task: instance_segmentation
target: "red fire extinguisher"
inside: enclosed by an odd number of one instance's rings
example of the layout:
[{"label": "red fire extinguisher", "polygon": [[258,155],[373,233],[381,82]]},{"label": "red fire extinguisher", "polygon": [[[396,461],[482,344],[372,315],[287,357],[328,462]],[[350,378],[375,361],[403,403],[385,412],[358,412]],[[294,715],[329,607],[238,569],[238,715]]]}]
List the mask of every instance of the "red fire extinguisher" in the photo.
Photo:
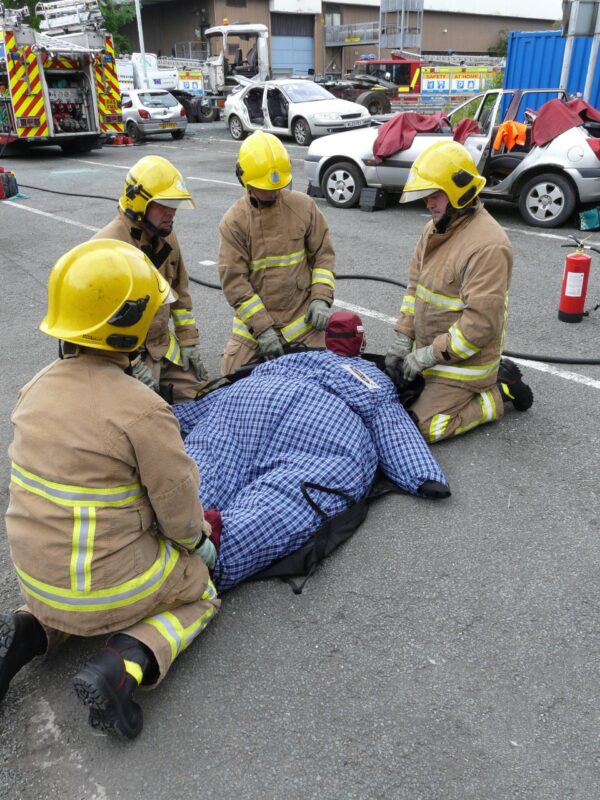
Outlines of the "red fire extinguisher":
[{"label": "red fire extinguisher", "polygon": [[[580,322],[585,314],[584,310],[591,262],[591,257],[583,250],[592,250],[600,252],[594,245],[588,245],[571,235],[577,246],[576,252],[568,254],[566,258],[558,314],[559,320],[571,323]],[[566,248],[573,245],[561,245]]]}]

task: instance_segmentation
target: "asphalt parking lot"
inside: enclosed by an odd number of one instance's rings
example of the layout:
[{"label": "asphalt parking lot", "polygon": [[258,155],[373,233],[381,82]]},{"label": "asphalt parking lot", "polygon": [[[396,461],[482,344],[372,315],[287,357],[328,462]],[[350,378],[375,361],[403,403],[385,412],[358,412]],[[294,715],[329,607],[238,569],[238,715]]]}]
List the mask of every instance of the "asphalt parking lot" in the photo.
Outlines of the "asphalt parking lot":
[{"label": "asphalt parking lot", "polygon": [[[397,495],[376,500],[364,525],[348,543],[322,564],[299,597],[277,580],[243,585],[225,595],[221,615],[178,660],[159,690],[141,696],[146,726],[136,742],[126,743],[93,733],[69,681],[101,641],[70,640],[52,659],[37,661],[19,673],[0,708],[0,797],[43,800],[54,798],[256,800],[595,800],[600,780],[599,699],[600,628],[598,472],[600,367],[525,361],[521,368],[536,397],[532,409],[523,415],[510,410],[502,420],[433,449],[451,484],[452,498],[436,502]],[[234,175],[237,146],[221,123],[190,126],[183,141],[156,138],[136,147],[107,148],[74,158],[51,148],[1,162],[16,173],[25,197],[0,204],[0,258],[3,287],[3,379],[0,383],[0,505],[8,502],[10,412],[19,388],[56,355],[56,343],[36,330],[45,311],[47,273],[56,259],[112,219],[127,169],[144,154],[168,157],[183,172],[198,209],[178,212],[176,228],[189,274],[217,283],[218,221],[242,191]],[[506,229],[514,246],[514,270],[505,349],[524,355],[599,358],[600,309],[575,326],[558,322],[557,312],[567,237],[574,227],[548,231],[525,227],[516,209],[491,203],[488,208]],[[330,226],[340,273],[406,279],[410,254],[427,218],[420,204],[373,212],[335,209],[318,200]],[[374,281],[339,280],[337,305],[362,314],[371,351],[385,352],[403,291]],[[215,374],[231,324],[231,311],[220,292],[191,284],[207,367]],[[3,527],[0,522],[0,609],[9,611],[20,603]],[[304,190],[303,149],[289,142],[296,189]],[[600,303],[599,256],[594,255],[587,307]]]}]

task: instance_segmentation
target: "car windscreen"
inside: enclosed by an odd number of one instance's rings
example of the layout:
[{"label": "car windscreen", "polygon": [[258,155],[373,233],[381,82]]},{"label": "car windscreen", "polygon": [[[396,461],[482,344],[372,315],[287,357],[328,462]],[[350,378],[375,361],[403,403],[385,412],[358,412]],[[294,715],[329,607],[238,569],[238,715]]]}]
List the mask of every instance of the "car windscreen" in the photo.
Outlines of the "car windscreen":
[{"label": "car windscreen", "polygon": [[322,87],[310,81],[306,81],[306,83],[283,84],[281,87],[293,103],[298,103],[316,101],[328,99],[334,99],[334,95]]},{"label": "car windscreen", "polygon": [[166,107],[171,108],[176,106],[178,102],[170,93],[161,93],[145,92],[139,94],[138,97],[141,104],[147,107]]}]

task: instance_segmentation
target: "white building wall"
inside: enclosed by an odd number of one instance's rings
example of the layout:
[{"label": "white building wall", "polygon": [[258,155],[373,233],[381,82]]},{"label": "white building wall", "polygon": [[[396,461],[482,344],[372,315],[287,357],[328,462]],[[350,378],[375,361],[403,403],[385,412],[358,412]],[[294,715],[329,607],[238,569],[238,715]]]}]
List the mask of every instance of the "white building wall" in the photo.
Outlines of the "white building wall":
[{"label": "white building wall", "polygon": [[522,0],[459,0],[424,0],[424,10],[451,13],[533,19],[554,21],[562,19],[562,0]]}]

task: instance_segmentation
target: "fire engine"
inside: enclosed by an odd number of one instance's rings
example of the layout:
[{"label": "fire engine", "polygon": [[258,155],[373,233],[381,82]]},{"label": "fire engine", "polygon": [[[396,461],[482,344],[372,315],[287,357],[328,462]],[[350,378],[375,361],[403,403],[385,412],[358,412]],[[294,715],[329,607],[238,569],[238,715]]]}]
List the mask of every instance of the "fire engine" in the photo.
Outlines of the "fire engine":
[{"label": "fire engine", "polygon": [[0,143],[14,146],[59,145],[65,153],[86,152],[100,146],[103,138],[124,133],[112,37],[102,29],[102,16],[96,0],[59,0],[37,3],[35,13],[40,20],[39,32],[23,20],[29,15],[29,8],[7,9],[0,0]]}]

